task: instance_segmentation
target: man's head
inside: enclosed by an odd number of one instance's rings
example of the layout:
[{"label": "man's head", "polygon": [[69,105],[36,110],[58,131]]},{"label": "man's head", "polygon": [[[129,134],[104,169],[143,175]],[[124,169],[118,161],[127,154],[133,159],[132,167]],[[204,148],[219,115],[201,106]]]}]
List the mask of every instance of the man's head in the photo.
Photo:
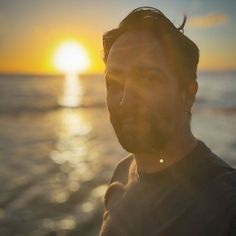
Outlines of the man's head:
[{"label": "man's head", "polygon": [[152,152],[161,148],[178,136],[181,138],[181,134],[190,128],[190,113],[197,89],[196,77],[196,73],[199,55],[197,46],[180,31],[184,27],[185,19],[181,29],[177,29],[159,10],[152,8],[138,8],[132,12],[122,21],[117,29],[110,31],[105,34],[103,39],[104,45],[104,61],[106,65],[107,101],[112,124],[121,144],[127,151],[143,153]]}]

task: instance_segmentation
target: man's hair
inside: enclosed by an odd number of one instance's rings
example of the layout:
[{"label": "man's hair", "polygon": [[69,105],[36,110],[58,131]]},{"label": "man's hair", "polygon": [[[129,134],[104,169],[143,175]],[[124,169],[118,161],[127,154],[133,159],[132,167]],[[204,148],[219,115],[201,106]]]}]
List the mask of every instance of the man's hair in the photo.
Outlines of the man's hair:
[{"label": "man's hair", "polygon": [[123,19],[117,28],[107,32],[103,36],[103,44],[104,52],[103,59],[105,63],[106,63],[111,48],[114,42],[123,34],[127,32],[136,31],[146,31],[151,32],[161,41],[166,53],[167,53],[167,57],[174,71],[178,77],[181,86],[184,87],[188,84],[189,81],[196,79],[197,67],[199,59],[199,50],[195,43],[186,36],[185,36],[183,32],[184,26],[186,22],[186,16],[184,16],[183,22],[181,26],[177,28],[161,11],[155,8],[149,7],[139,7],[128,14],[128,16]]}]

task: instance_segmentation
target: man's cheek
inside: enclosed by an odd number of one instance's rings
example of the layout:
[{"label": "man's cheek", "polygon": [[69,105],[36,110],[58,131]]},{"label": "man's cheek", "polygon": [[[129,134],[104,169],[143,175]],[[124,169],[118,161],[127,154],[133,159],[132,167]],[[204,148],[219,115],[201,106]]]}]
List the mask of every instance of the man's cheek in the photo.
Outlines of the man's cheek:
[{"label": "man's cheek", "polygon": [[107,100],[107,104],[108,110],[110,114],[111,115],[113,116],[117,114],[119,110],[119,103],[113,99],[112,100],[108,98]]}]

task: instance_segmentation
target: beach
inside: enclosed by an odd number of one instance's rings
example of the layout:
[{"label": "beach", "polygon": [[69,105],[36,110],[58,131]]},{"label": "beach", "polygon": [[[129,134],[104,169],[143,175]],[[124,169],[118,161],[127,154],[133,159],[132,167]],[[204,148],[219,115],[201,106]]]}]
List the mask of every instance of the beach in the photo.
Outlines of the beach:
[{"label": "beach", "polygon": [[[102,220],[103,204],[103,198],[109,180],[117,162],[127,154],[120,146],[109,121],[109,117],[105,101],[105,82],[102,75],[81,76],[78,80],[80,93],[73,96],[79,96],[78,106],[63,106],[60,102],[65,93],[65,78],[61,76],[17,75],[0,75],[0,82],[0,159],[1,163],[0,172],[1,193],[0,198],[0,235],[28,235],[32,236],[45,235],[79,235],[88,236],[97,235]],[[196,137],[206,142],[212,150],[233,166],[236,167],[236,143],[235,139],[236,127],[236,72],[205,72],[199,73],[199,91],[196,103],[193,109],[192,128]]]}]

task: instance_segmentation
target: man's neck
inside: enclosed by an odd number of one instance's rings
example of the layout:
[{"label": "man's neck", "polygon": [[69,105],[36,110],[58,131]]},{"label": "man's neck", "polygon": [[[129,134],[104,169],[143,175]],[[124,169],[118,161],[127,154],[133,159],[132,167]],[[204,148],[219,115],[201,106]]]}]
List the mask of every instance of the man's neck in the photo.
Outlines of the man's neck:
[{"label": "man's neck", "polygon": [[194,137],[191,132],[186,138],[178,139],[173,143],[169,143],[163,148],[159,150],[155,153],[149,154],[134,154],[137,166],[138,171],[144,173],[154,173],[163,170],[168,167],[172,165],[183,158],[195,148],[197,144],[197,141],[195,137]]}]

